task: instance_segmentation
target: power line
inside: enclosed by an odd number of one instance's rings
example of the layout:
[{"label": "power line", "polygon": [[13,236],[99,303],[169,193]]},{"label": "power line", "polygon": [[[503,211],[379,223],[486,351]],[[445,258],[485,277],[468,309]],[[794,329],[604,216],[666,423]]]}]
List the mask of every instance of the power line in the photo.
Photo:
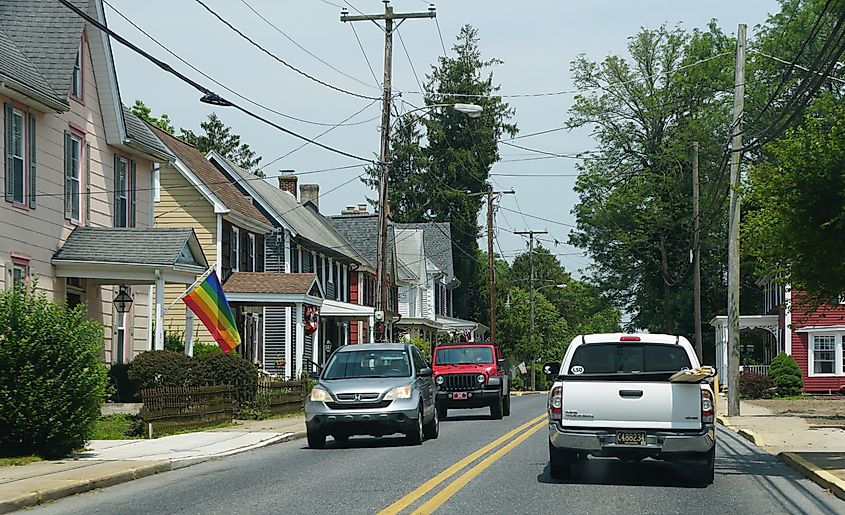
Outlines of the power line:
[{"label": "power line", "polygon": [[[116,8],[107,0],[103,0],[106,5],[119,16],[151,41],[178,60],[196,72],[217,85],[245,101],[267,111],[285,118],[307,124],[321,126],[334,126],[334,123],[323,123],[292,116],[279,111],[243,95],[212,77],[201,70],[163,44],[155,37],[146,31]],[[362,121],[343,125],[346,126],[352,126],[367,123],[372,120]]]},{"label": "power line", "polygon": [[371,64],[367,54],[357,33],[354,27],[354,24],[350,24],[351,27],[363,56],[368,67],[377,86],[381,86],[378,79]]},{"label": "power line", "polygon": [[308,55],[316,59],[334,71],[361,84],[368,87],[372,87],[372,85],[364,82],[359,79],[340,70],[307,49],[301,45],[264,16],[259,12],[245,0],[240,1],[245,5],[255,14],[275,30]]},{"label": "power line", "polygon": [[129,41],[75,6],[68,0],[57,0],[63,5],[101,31],[107,34],[123,45],[142,56],[163,70],[185,82],[204,94],[202,101],[223,106],[230,106],[289,135],[312,143],[324,149],[340,155],[373,164],[373,160],[361,157],[326,145],[301,135],[291,130],[281,126],[265,118],[221,97],[207,88],[174,69],[168,64],[156,58]]},{"label": "power line", "polygon": [[445,59],[448,55],[447,49],[446,49],[443,36],[437,18],[435,18],[435,23],[441,44],[441,45],[443,52],[443,56]]},{"label": "power line", "polygon": [[422,90],[423,88],[416,71],[413,63],[403,39],[401,32],[400,33],[397,26],[396,31],[405,54],[407,58],[413,74],[417,83],[419,88]]},{"label": "power line", "polygon": [[546,155],[552,157],[562,158],[577,159],[582,159],[582,155],[592,153],[595,151],[585,151],[575,154],[568,154],[554,153],[546,151],[523,146],[517,144],[511,143],[507,141],[500,140],[497,142],[502,144],[530,152]]},{"label": "power line", "polygon": [[262,46],[232,24],[212,9],[202,0],[194,0],[222,23],[264,53],[281,64],[301,75],[315,82],[333,90],[352,96],[369,100],[378,100],[378,98],[360,94],[333,85],[315,77],[293,66],[277,56]]},{"label": "power line", "polygon": [[523,216],[551,223],[558,225],[564,226],[566,227],[577,228],[577,226],[558,221],[529,214],[507,208],[503,206],[500,206],[500,209],[522,215]]}]

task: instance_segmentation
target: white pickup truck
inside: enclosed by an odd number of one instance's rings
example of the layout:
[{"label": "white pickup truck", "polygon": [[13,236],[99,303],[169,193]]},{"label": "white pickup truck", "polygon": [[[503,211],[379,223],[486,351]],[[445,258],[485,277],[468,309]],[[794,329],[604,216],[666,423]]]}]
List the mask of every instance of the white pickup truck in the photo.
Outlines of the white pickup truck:
[{"label": "white pickup truck", "polygon": [[562,362],[546,365],[545,372],[554,383],[550,391],[548,404],[550,472],[553,478],[564,479],[570,477],[573,463],[587,459],[588,455],[636,461],[648,458],[689,462],[693,465],[696,481],[705,484],[713,483],[715,446],[715,439],[713,391],[707,378],[697,382],[671,382],[668,378],[679,371],[696,369],[700,365],[689,341],[681,336],[653,334],[595,334],[576,337],[569,346]]}]

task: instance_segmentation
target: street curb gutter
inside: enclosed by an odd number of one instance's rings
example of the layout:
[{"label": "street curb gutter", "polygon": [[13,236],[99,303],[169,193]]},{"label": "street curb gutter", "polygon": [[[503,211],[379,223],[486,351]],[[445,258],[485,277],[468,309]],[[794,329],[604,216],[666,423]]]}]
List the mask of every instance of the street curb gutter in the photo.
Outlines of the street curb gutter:
[{"label": "street curb gutter", "polygon": [[183,468],[223,457],[241,453],[267,446],[305,438],[308,434],[304,431],[282,434],[250,446],[239,448],[219,455],[179,460],[163,460],[159,463],[144,466],[104,476],[94,479],[71,482],[65,485],[47,490],[24,494],[16,498],[0,500],[0,514],[5,514],[47,502],[74,495],[131,481],[163,472]]},{"label": "street curb gutter", "polygon": [[47,490],[24,494],[16,498],[0,501],[0,513],[8,513],[46,502],[96,489],[112,486],[159,473],[171,470],[171,464],[168,460],[158,463],[144,466],[90,480],[81,480]]},{"label": "street curb gutter", "polygon": [[761,437],[752,430],[738,428],[729,423],[726,419],[721,416],[717,416],[717,422],[757,446],[766,452],[772,454],[769,448],[766,447]]},{"label": "street curb gutter", "polygon": [[845,500],[845,482],[832,474],[805,459],[796,453],[788,452],[781,452],[778,456],[781,460],[800,472],[808,478],[820,486],[830,491],[838,498]]}]

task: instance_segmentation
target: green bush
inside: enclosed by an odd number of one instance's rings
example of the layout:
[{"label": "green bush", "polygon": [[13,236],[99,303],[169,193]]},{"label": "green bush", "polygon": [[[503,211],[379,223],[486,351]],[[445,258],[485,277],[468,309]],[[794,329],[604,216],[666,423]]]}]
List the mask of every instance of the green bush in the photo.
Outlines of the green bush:
[{"label": "green bush", "polygon": [[420,338],[411,338],[409,343],[410,343],[417,347],[420,352],[427,362],[431,362],[432,353],[432,349],[431,345],[427,340]]},{"label": "green bush", "polygon": [[7,291],[0,291],[0,456],[38,455],[48,459],[62,457],[81,447],[90,439],[98,419],[107,383],[105,367],[100,363],[103,334],[102,326],[85,318],[85,306],[69,309],[49,302],[45,294],[33,288],[17,287]]},{"label": "green bush", "polygon": [[184,331],[176,331],[171,329],[169,330],[164,330],[164,350],[174,352],[185,353],[184,335],[185,335]]},{"label": "green bush", "polygon": [[767,399],[772,397],[772,394],[775,389],[775,383],[770,376],[751,372],[742,372],[740,375],[740,398],[745,399]]},{"label": "green bush", "polygon": [[214,354],[207,354],[194,359],[195,365],[192,371],[192,383],[197,385],[227,384],[236,386],[236,397],[240,405],[246,408],[254,401],[258,385],[258,370],[256,366],[238,356],[231,354],[216,353]]},{"label": "green bush", "polygon": [[190,386],[192,382],[192,376],[191,371],[193,363],[192,358],[184,354],[164,350],[166,351],[148,351],[138,354],[131,363],[128,373],[128,379],[136,383],[139,389],[154,388],[166,386],[171,387],[181,387]]},{"label": "green bush", "polygon": [[110,399],[114,402],[130,403],[135,402],[140,402],[140,397],[137,383],[129,378],[130,364],[115,363],[110,366],[108,373],[108,377],[112,392]]},{"label": "green bush", "polygon": [[193,356],[196,358],[203,356],[207,354],[223,354],[223,352],[219,345],[215,344],[207,344],[199,342],[195,342],[193,346]]},{"label": "green bush", "polygon": [[769,369],[769,375],[773,380],[777,387],[777,392],[778,396],[796,396],[801,394],[803,390],[803,384],[802,371],[793,357],[781,352],[773,359]]}]

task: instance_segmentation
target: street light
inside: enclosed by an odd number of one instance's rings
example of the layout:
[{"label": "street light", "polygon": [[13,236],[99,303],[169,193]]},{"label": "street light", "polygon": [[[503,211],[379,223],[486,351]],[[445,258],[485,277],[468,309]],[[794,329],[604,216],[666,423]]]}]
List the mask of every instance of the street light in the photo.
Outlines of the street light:
[{"label": "street light", "polygon": [[379,227],[377,253],[377,284],[376,315],[384,316],[380,339],[385,340],[387,336],[387,321],[385,315],[387,308],[387,284],[386,280],[387,254],[388,189],[388,176],[387,172],[390,146],[390,133],[403,118],[415,112],[442,107],[452,108],[472,118],[479,118],[484,108],[476,104],[453,103],[441,103],[422,106],[411,110],[399,115],[393,125],[389,125],[389,110],[386,110],[382,120],[382,144],[379,168]]},{"label": "street light", "polygon": [[127,285],[120,285],[118,294],[116,296],[113,301],[115,308],[119,314],[124,314],[128,312],[131,306],[133,301],[127,290]]}]

